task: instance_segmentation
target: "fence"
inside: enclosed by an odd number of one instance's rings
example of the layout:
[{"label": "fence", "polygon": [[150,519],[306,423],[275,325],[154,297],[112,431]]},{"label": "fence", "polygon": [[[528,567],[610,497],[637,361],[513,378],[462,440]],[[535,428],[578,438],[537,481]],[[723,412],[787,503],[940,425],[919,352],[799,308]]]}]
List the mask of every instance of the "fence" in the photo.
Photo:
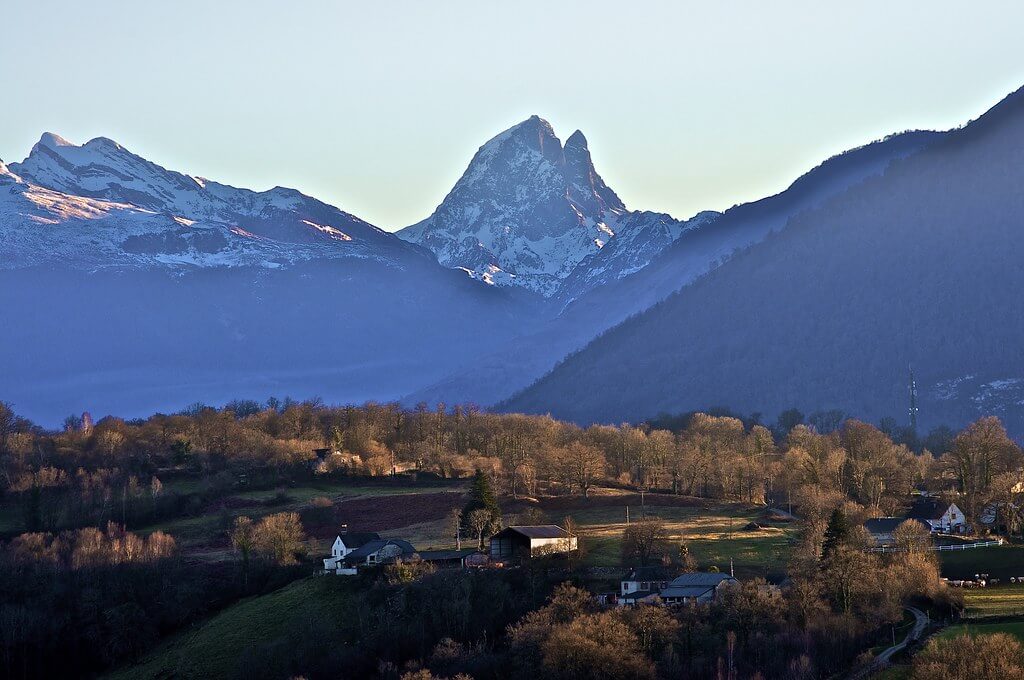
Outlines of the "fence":
[{"label": "fence", "polygon": [[[995,539],[997,540],[983,541],[967,544],[959,544],[947,545],[929,546],[924,549],[934,551],[954,551],[996,546],[1000,546],[1004,543],[1003,539]],[[905,551],[905,549],[894,546],[882,546],[868,549],[869,552],[891,553]]]}]

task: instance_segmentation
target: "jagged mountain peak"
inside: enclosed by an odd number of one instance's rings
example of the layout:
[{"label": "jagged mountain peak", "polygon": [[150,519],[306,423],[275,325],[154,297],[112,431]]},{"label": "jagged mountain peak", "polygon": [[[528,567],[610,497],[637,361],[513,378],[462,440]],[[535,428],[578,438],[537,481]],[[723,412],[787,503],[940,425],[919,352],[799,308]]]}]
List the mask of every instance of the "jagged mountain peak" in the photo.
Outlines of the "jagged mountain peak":
[{"label": "jagged mountain peak", "polygon": [[581,130],[577,129],[567,138],[564,147],[567,151],[570,148],[578,148],[587,149],[587,139]]},{"label": "jagged mountain peak", "polygon": [[[467,269],[482,279],[525,287],[545,295],[553,295],[561,282],[582,260],[600,249],[614,234],[614,224],[626,210],[621,200],[604,182],[594,168],[585,136],[576,130],[563,146],[550,123],[536,114],[498,134],[479,148],[453,189],[429,218],[398,233],[402,237],[430,248],[445,266]],[[494,276],[499,270],[508,276]]]}]

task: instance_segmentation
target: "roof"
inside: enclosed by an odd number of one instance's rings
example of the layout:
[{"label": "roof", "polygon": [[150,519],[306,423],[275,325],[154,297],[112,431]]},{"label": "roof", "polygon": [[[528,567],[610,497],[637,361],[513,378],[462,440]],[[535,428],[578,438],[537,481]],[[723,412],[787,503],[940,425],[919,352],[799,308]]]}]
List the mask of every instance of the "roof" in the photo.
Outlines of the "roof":
[{"label": "roof", "polygon": [[649,566],[645,567],[634,567],[629,570],[622,579],[624,581],[646,581],[669,580],[669,574],[663,567],[657,566]]},{"label": "roof", "polygon": [[494,535],[500,535],[509,532],[514,532],[529,538],[534,539],[569,538],[568,532],[556,525],[534,525],[530,526],[510,526]]},{"label": "roof", "polygon": [[387,545],[394,545],[402,549],[402,554],[411,554],[415,552],[414,547],[407,541],[400,539],[378,539],[369,541],[350,553],[345,557],[346,561],[364,558],[371,554],[375,553]]},{"label": "roof", "polygon": [[466,549],[462,550],[447,550],[419,551],[416,553],[423,561],[443,561],[448,560],[463,559],[478,552],[476,549]]},{"label": "roof", "polygon": [[371,541],[381,540],[379,534],[372,532],[347,532],[339,535],[346,547],[351,549],[358,548]]},{"label": "roof", "polygon": [[697,586],[671,586],[662,590],[660,594],[661,598],[694,598],[702,596],[714,590],[715,586],[711,585]]},{"label": "roof", "polygon": [[890,534],[899,526],[905,522],[910,521],[917,521],[926,524],[923,520],[914,519],[910,519],[903,517],[885,517],[881,518],[874,518],[867,520],[864,524],[865,529],[872,534]]},{"label": "roof", "polygon": [[658,595],[658,592],[649,590],[643,590],[641,591],[633,591],[623,595],[619,596],[619,599],[624,600],[641,600],[653,596]]},{"label": "roof", "polygon": [[725,581],[736,581],[736,579],[728,574],[712,572],[694,572],[681,575],[671,581],[668,588],[698,586],[715,587]]},{"label": "roof", "polygon": [[928,498],[915,501],[910,510],[906,515],[906,518],[914,519],[933,520],[940,519],[948,510],[952,504],[947,502],[943,502],[938,499]]}]

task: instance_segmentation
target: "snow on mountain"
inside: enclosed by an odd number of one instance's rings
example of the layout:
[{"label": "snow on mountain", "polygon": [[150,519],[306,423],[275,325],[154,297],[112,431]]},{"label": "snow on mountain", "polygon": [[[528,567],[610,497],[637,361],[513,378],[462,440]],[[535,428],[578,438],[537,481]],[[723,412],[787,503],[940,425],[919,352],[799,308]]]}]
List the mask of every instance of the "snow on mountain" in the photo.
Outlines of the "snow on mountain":
[{"label": "snow on mountain", "polygon": [[79,267],[222,266],[260,266],[273,268],[318,258],[369,257],[400,266],[401,259],[415,255],[401,241],[352,215],[293,190],[279,187],[260,193],[170,171],[132,153],[114,141],[100,137],[78,146],[53,133],[45,133],[24,161],[4,169],[5,182],[10,185],[0,201],[0,232],[5,240],[0,266],[30,266],[53,260]]},{"label": "snow on mountain", "polygon": [[580,262],[599,251],[614,237],[620,220],[629,214],[621,200],[604,182],[594,168],[585,137],[577,130],[563,145],[547,121],[534,116],[491,139],[478,150],[462,177],[434,213],[428,218],[399,232],[400,237],[431,249],[443,265],[465,269],[479,279],[499,284],[520,286],[551,297]]},{"label": "snow on mountain", "polygon": [[631,275],[646,267],[657,255],[687,232],[707,227],[722,214],[714,211],[704,211],[685,221],[676,220],[668,214],[645,211],[628,212],[618,220],[615,237],[611,239],[598,251],[585,257],[560,284],[557,294],[558,299],[564,304],[570,304],[588,291]]},{"label": "snow on mountain", "polygon": [[490,338],[504,338],[533,329],[541,315],[537,296],[516,288],[484,285],[439,263],[428,250],[398,238],[336,208],[289,189],[254,192],[167,170],[102,137],[79,146],[47,133],[22,163],[0,166],[0,309],[17,322],[0,335],[0,395],[19,405],[19,412],[55,425],[65,413],[86,410],[136,415],[175,409],[197,400],[218,404],[237,397],[263,399],[272,393],[342,402],[392,399],[435,381],[491,348],[474,329],[485,329]]}]

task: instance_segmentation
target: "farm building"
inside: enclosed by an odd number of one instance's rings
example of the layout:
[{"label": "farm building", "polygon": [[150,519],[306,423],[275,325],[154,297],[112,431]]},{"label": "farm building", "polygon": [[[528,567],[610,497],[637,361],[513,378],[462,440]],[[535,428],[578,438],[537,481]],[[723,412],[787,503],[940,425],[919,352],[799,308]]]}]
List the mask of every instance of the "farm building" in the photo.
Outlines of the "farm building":
[{"label": "farm building", "polygon": [[909,519],[902,517],[883,517],[869,519],[864,523],[864,527],[878,545],[881,546],[891,545],[893,542],[893,534],[897,527],[906,522],[917,522],[930,531],[932,530],[931,526],[923,520]]},{"label": "farm building", "polygon": [[[455,568],[480,565],[487,558],[474,549],[465,549],[463,550],[448,550],[420,551],[415,554],[423,561],[432,563],[439,568]],[[483,560],[476,558],[484,558]]]},{"label": "farm building", "polygon": [[367,532],[347,532],[337,536],[335,541],[332,546],[331,557],[324,559],[324,569],[328,571],[333,571],[341,567],[342,560],[358,548],[372,541],[379,541],[380,537],[377,533]]},{"label": "farm building", "polygon": [[578,543],[577,538],[556,525],[539,525],[535,526],[511,526],[493,535],[490,539],[490,558],[499,560],[504,559],[530,558],[548,555],[568,553],[577,549]]},{"label": "farm building", "polygon": [[381,539],[376,533],[360,533],[339,535],[332,547],[332,557],[324,559],[324,571],[342,575],[355,575],[359,567],[388,563],[400,558],[412,556],[416,551],[410,543],[401,539]]},{"label": "farm building", "polygon": [[667,587],[659,593],[660,598],[667,604],[686,604],[701,603],[713,601],[722,587],[728,584],[739,583],[736,579],[728,574],[703,572],[695,572],[681,575],[670,582]]},{"label": "farm building", "polygon": [[915,519],[925,521],[933,533],[963,533],[967,528],[965,515],[955,503],[943,502],[939,499],[929,497],[915,501],[910,510],[906,515],[906,519]]},{"label": "farm building", "polygon": [[346,566],[355,567],[387,563],[399,558],[412,556],[416,551],[410,543],[401,539],[379,539],[370,541],[348,554],[343,561]]},{"label": "farm building", "polygon": [[620,583],[620,591],[618,595],[618,602],[620,606],[656,601],[661,593],[668,585],[671,579],[662,567],[640,567],[631,569],[623,578]]}]

